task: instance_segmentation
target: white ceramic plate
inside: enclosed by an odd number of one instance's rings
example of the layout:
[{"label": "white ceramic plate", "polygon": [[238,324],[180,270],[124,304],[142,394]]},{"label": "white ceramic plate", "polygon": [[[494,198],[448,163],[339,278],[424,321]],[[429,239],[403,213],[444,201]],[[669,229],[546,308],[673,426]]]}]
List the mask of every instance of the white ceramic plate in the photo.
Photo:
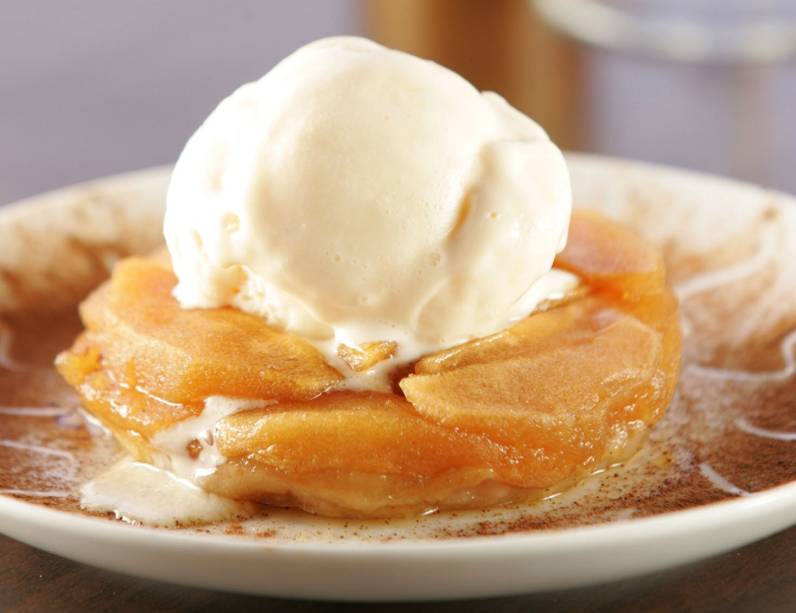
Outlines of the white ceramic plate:
[{"label": "white ceramic plate", "polygon": [[193,586],[295,598],[358,600],[413,600],[474,598],[567,588],[621,579],[682,564],[739,547],[792,525],[796,519],[796,483],[763,493],[692,510],[607,525],[534,534],[476,538],[457,541],[374,543],[285,543],[249,542],[233,537],[194,535],[140,528],[67,514],[0,497],[2,531],[17,539],[50,552],[110,570]]},{"label": "white ceramic plate", "polygon": [[[0,532],[47,551],[103,568],[164,581],[203,587],[285,597],[356,600],[410,600],[487,597],[575,587],[634,576],[678,565],[733,549],[796,524],[796,481],[762,491],[686,510],[591,526],[433,540],[409,534],[407,539],[361,539],[344,525],[336,523],[325,538],[289,539],[252,539],[240,536],[150,529],[59,511],[0,495]],[[796,241],[796,207],[787,197],[729,181],[632,163],[584,156],[569,157],[578,200],[635,223],[649,238],[663,244],[686,223],[690,233],[703,234],[705,249],[749,222],[742,213],[724,216],[721,211],[756,211],[773,203],[784,216],[777,227],[788,233],[785,258]],[[51,204],[95,188],[139,206],[132,216],[159,209],[166,173],[165,169],[127,175],[45,197]],[[680,278],[681,295],[706,291],[723,275],[755,273],[750,261],[759,256],[759,249],[747,259],[710,272],[713,277]],[[754,377],[790,377],[793,373],[793,345],[787,337],[782,345],[783,369],[747,375]],[[671,215],[652,225],[642,220],[644,207],[651,201],[671,208]],[[0,287],[0,305],[11,302]],[[691,207],[705,214],[687,216]],[[36,204],[29,202],[8,216]],[[444,516],[428,520],[445,524]],[[787,436],[781,442],[796,446]],[[724,228],[718,231],[710,219]]]}]

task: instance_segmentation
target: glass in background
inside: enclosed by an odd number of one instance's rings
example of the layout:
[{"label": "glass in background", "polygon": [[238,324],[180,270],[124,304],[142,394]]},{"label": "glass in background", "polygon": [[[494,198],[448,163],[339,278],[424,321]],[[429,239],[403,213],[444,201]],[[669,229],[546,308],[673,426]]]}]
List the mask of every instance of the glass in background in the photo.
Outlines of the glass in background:
[{"label": "glass in background", "polygon": [[586,48],[584,61],[587,78],[584,88],[589,99],[584,144],[588,149],[619,156],[651,160],[728,175],[796,193],[796,4],[790,0],[642,0],[633,2],[610,0],[531,0],[537,14],[550,25]]},{"label": "glass in background", "polygon": [[366,34],[385,45],[431,59],[460,73],[479,89],[497,91],[512,104],[537,120],[563,148],[581,149],[585,100],[581,88],[582,82],[580,50],[566,38],[545,25],[530,7],[527,0],[361,0]]}]

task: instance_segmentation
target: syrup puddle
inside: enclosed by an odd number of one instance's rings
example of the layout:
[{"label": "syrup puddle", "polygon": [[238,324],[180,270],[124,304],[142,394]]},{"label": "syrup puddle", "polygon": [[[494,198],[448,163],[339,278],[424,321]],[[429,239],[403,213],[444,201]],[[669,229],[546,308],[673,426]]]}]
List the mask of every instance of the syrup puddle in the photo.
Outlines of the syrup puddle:
[{"label": "syrup puddle", "polygon": [[705,273],[695,275],[678,284],[674,289],[679,299],[683,301],[690,297],[748,278],[761,272],[764,268],[775,256],[780,242],[774,230],[770,230],[760,237],[761,245],[757,252],[750,258],[742,262]]},{"label": "syrup puddle", "polygon": [[700,473],[716,488],[734,496],[746,496],[750,495],[750,492],[736,486],[730,482],[724,477],[715,471],[709,463],[702,463],[699,467]]},{"label": "syrup puddle", "polygon": [[25,497],[42,498],[71,498],[75,495],[69,491],[62,491],[52,490],[48,491],[30,490],[26,490],[6,488],[7,489],[0,489],[0,494]]},{"label": "syrup puddle", "polygon": [[0,320],[0,367],[13,372],[19,372],[21,369],[11,357],[11,353],[13,337],[13,333],[9,327],[4,321]]},{"label": "syrup puddle", "polygon": [[0,407],[0,415],[23,417],[43,418],[58,417],[62,417],[72,412],[68,409],[59,407]]},{"label": "syrup puddle", "polygon": [[[752,257],[742,262],[691,276],[673,288],[680,302],[684,303],[690,298],[741,281],[760,273],[774,260],[781,242],[775,228],[773,227],[761,235],[760,242],[760,247]],[[686,314],[684,309],[681,309],[680,314],[681,331],[684,339],[693,333],[693,324]]]},{"label": "syrup puddle", "polygon": [[785,432],[775,431],[754,426],[745,418],[740,418],[735,421],[736,426],[741,430],[747,433],[764,438],[780,441],[796,442],[796,432]]},{"label": "syrup puddle", "polygon": [[768,382],[789,380],[796,372],[796,359],[794,355],[796,347],[796,330],[792,330],[783,339],[780,345],[780,353],[785,365],[781,370],[761,372],[752,372],[730,369],[726,369],[696,364],[691,364],[685,367],[689,370],[694,371],[705,377],[728,380],[739,382]]},{"label": "syrup puddle", "polygon": [[[23,443],[13,440],[1,439],[0,447],[30,454],[35,454],[55,459],[56,464],[42,470],[43,475],[55,476],[58,480],[68,483],[73,480],[78,468],[77,461],[72,453],[34,444]],[[13,495],[37,498],[74,498],[74,492],[66,490],[42,489],[0,488],[0,494]]]},{"label": "syrup puddle", "polygon": [[627,508],[616,512],[614,517],[614,521],[625,521],[633,518],[637,511],[635,508]]},{"label": "syrup puddle", "polygon": [[4,447],[19,450],[46,455],[60,457],[68,460],[73,463],[75,459],[72,453],[41,446],[22,443],[17,441],[0,439],[0,447]]}]

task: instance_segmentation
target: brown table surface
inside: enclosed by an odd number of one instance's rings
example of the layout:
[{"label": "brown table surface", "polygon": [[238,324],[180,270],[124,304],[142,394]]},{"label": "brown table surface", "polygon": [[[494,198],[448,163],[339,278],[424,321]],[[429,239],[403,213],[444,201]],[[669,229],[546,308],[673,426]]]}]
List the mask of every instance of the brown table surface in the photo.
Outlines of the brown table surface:
[{"label": "brown table surface", "polygon": [[352,604],[281,600],[187,588],[117,574],[63,559],[0,536],[0,611],[7,613],[17,611],[156,611],[161,612],[218,610],[223,611],[254,610],[270,612],[285,611],[403,611],[410,607],[414,612],[433,611],[455,612],[596,611],[752,611],[762,613],[796,611],[796,531],[795,527],[767,539],[727,554],[655,575],[588,588],[518,597],[459,602],[399,604]]}]

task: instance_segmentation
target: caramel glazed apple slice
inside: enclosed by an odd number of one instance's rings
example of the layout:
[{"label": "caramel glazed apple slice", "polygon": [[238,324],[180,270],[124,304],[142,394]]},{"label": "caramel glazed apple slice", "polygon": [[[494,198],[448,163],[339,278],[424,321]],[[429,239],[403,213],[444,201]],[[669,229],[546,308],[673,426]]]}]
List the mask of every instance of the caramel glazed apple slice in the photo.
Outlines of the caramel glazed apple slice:
[{"label": "caramel glazed apple slice", "polygon": [[[569,301],[535,313],[508,329],[420,359],[392,393],[340,391],[341,375],[301,338],[270,329],[261,318],[232,309],[183,310],[170,293],[177,280],[163,258],[132,258],[118,263],[111,279],[92,294],[79,308],[86,330],[57,360],[58,369],[81,396],[83,406],[107,426],[135,459],[172,470],[213,493],[240,500],[295,507],[328,516],[377,517],[409,515],[433,509],[479,508],[529,499],[572,484],[601,466],[624,460],[636,450],[650,427],[660,419],[673,393],[679,365],[680,341],[676,302],[666,284],[662,255],[627,229],[593,213],[580,211],[573,215],[568,246],[554,265],[578,276],[586,290]],[[377,344],[345,354],[355,368],[391,356],[394,347]]]}]

